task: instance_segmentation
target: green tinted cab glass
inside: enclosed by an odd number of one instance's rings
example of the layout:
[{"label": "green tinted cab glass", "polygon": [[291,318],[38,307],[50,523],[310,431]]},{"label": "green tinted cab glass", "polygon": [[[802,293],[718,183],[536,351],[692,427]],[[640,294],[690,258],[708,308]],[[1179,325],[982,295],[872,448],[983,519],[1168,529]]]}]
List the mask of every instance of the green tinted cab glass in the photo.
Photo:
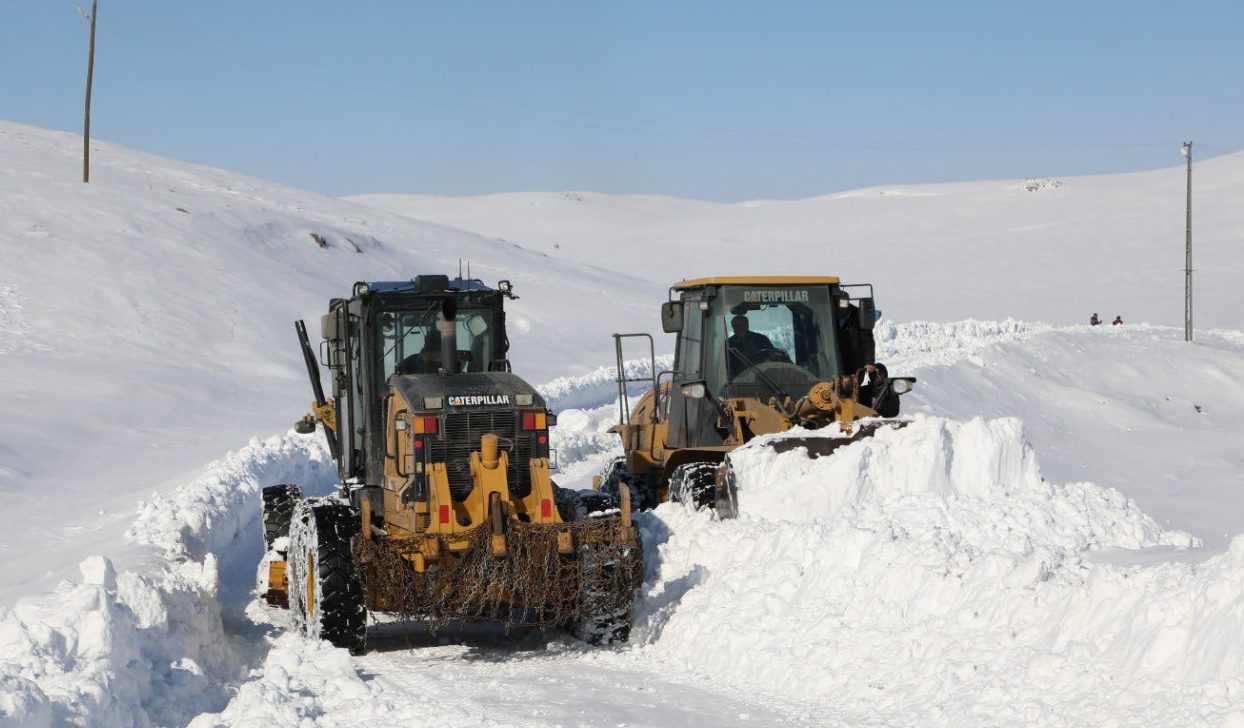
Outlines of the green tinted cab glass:
[{"label": "green tinted cab glass", "polygon": [[710,391],[717,396],[802,397],[814,383],[832,378],[840,370],[829,286],[808,286],[723,286],[719,295],[712,299],[705,324],[705,378]]},{"label": "green tinted cab glass", "polygon": [[[378,340],[381,350],[382,382],[401,368],[401,373],[435,373],[440,367],[440,336],[439,329],[440,313],[438,309],[384,311],[379,318],[380,333]],[[465,372],[481,372],[486,370],[494,354],[492,350],[492,310],[468,308],[459,310],[455,319],[459,367]]]}]

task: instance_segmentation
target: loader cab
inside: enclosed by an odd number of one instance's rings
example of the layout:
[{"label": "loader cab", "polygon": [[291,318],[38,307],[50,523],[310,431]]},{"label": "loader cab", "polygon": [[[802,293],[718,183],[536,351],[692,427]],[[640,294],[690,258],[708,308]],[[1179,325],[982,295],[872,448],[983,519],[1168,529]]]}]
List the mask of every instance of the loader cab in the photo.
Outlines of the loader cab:
[{"label": "loader cab", "polygon": [[716,427],[720,402],[748,398],[766,402],[771,399],[795,401],[807,394],[812,385],[844,373],[852,373],[873,360],[872,326],[876,318],[869,285],[866,295],[852,297],[853,286],[843,286],[836,277],[758,277],[754,278],[713,278],[682,281],[671,288],[671,300],[662,306],[663,330],[677,335],[671,385],[659,408],[668,422],[667,445],[673,448],[710,447],[723,445],[723,435]]},{"label": "loader cab", "polygon": [[[490,372],[506,372],[510,370],[503,301],[510,293],[508,281],[503,281],[494,289],[475,279],[452,279],[443,275],[427,275],[404,281],[355,283],[350,299],[333,299],[321,322],[323,339],[321,357],[330,370],[332,395],[336,403],[341,454],[340,473],[343,482],[377,484],[383,479],[385,402],[393,376]],[[452,336],[445,336],[444,321],[452,321]]]}]

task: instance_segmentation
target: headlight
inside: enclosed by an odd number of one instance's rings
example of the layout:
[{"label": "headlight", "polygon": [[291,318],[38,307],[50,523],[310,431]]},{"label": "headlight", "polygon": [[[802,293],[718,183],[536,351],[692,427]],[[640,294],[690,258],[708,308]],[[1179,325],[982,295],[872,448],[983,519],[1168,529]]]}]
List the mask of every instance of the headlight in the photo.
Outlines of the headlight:
[{"label": "headlight", "polygon": [[707,393],[706,387],[703,382],[695,382],[693,383],[685,384],[681,386],[681,392],[683,396],[692,399],[700,399],[705,397]]},{"label": "headlight", "polygon": [[533,402],[533,395],[529,394],[515,394],[515,402],[517,406],[523,407],[532,406]]},{"label": "headlight", "polygon": [[913,378],[895,378],[891,380],[891,388],[894,394],[901,395],[913,390],[916,379]]},{"label": "headlight", "polygon": [[423,399],[424,409],[441,409],[443,406],[443,398],[438,396],[439,397],[426,397]]}]

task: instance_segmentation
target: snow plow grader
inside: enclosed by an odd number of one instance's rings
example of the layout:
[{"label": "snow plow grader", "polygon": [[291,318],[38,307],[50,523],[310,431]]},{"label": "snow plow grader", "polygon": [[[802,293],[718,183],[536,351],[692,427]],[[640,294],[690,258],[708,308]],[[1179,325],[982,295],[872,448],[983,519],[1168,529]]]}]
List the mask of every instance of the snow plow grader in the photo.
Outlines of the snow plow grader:
[{"label": "snow plow grader", "polygon": [[[619,424],[611,430],[620,436],[624,453],[597,480],[596,487],[604,493],[631,493],[638,507],[651,508],[667,499],[715,509],[722,518],[737,516],[737,491],[728,453],[758,436],[801,428],[813,430],[837,426],[840,437],[786,437],[769,444],[780,452],[802,448],[813,458],[828,455],[839,447],[875,433],[879,427],[898,426],[899,397],[913,388],[915,377],[890,378],[884,365],[875,362],[874,325],[878,317],[870,284],[842,285],[837,277],[706,277],[675,283],[661,310],[663,332],[676,334],[674,371],[659,372],[651,365],[649,377],[629,377],[624,367],[624,345],[628,339],[646,339],[649,359],[655,364],[655,345],[650,334],[614,334],[618,370]],[[634,409],[628,407],[629,386],[637,383],[647,385]]]},{"label": "snow plow grader", "polygon": [[437,628],[449,622],[479,620],[568,630],[592,644],[624,641],[629,635],[631,603],[642,576],[641,543],[632,519],[629,492],[614,500],[597,493],[562,490],[550,478],[549,428],[557,422],[536,390],[510,371],[503,303],[514,296],[508,280],[491,289],[480,281],[432,275],[399,282],[356,283],[349,299],[333,299],[322,321],[322,354],[331,373],[332,400],[325,397],[315,356],[301,320],[296,325],[315,396],[313,411],[296,426],[304,434],[322,426],[342,482],[338,495],[304,499],[298,485],[273,485],[263,490],[263,525],[268,554],[260,568],[260,592],[270,605],[288,607],[301,631],[357,653],[365,650],[368,612],[387,613]]}]

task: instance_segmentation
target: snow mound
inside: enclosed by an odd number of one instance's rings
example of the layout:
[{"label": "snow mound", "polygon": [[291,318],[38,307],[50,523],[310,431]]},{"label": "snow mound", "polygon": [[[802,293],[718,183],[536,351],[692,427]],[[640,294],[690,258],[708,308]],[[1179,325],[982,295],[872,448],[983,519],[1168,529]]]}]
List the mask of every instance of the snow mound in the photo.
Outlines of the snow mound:
[{"label": "snow mound", "polygon": [[897,323],[887,320],[879,321],[874,331],[878,360],[890,365],[893,370],[896,364],[908,371],[918,367],[975,360],[978,352],[992,345],[1023,340],[1033,335],[1056,329],[1048,324],[1026,322],[1009,319],[1002,321],[969,320],[947,323],[917,321]]},{"label": "snow mound", "polygon": [[739,483],[739,504],[743,513],[763,515],[768,521],[811,521],[839,518],[905,535],[936,533],[982,551],[999,549],[1024,556],[1043,546],[1077,551],[1103,547],[1138,548],[1159,545],[1187,547],[1194,544],[1187,534],[1165,531],[1121,494],[1089,483],[1057,485],[1044,481],[1020,420],[1010,418],[961,422],[919,415],[903,427],[881,427],[874,435],[837,450],[832,457],[810,459],[801,448],[793,455],[779,454],[768,444],[793,437],[831,438],[840,436],[832,430],[804,431],[758,438],[731,455]]},{"label": "snow mound", "polygon": [[634,636],[646,650],[727,684],[748,685],[820,705],[842,725],[1218,725],[1244,712],[1244,593],[1244,536],[1228,552],[1199,565],[1172,563],[1128,568],[1092,563],[1083,557],[1093,548],[1184,548],[1196,544],[1189,535],[1164,530],[1121,494],[1089,483],[1058,485],[1045,482],[1018,420],[956,421],[920,416],[903,429],[884,430],[816,461],[795,450],[779,455],[759,443],[737,450],[741,517],[727,522],[669,503],[642,518],[648,571]]},{"label": "snow mound", "polygon": [[[243,684],[222,712],[199,715],[189,723],[189,728],[213,728],[217,726],[290,726],[313,725],[339,725],[392,724],[402,707],[386,699],[360,676],[348,652],[323,642],[308,640],[294,631],[276,639],[263,664],[259,676]],[[331,716],[348,716],[348,720],[334,720]]]},{"label": "snow mound", "polygon": [[0,726],[59,726],[69,724],[111,726],[184,724],[195,714],[224,706],[230,698],[230,686],[245,678],[256,642],[225,633],[224,622],[229,607],[249,598],[250,584],[245,584],[262,552],[259,494],[264,485],[298,479],[313,492],[329,487],[337,475],[321,438],[291,434],[252,443],[211,465],[199,479],[142,506],[128,536],[135,542],[156,547],[158,568],[117,574],[110,561],[95,555],[81,562],[82,583],[63,582],[52,593],[22,598],[11,611],[0,609]]}]

